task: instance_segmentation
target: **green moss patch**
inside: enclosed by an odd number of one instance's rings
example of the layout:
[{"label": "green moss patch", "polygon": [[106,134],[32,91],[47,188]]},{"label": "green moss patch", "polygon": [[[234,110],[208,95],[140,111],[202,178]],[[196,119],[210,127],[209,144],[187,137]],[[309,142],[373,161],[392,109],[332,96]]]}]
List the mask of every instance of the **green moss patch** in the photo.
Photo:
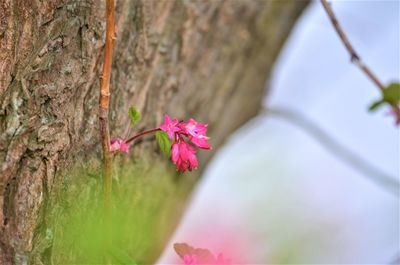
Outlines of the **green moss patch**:
[{"label": "green moss patch", "polygon": [[175,170],[158,158],[154,157],[135,161],[124,161],[120,158],[115,161],[114,166],[113,199],[113,208],[109,218],[103,211],[102,188],[102,177],[98,166],[87,166],[74,170],[67,175],[62,191],[59,192],[57,202],[47,208],[51,213],[41,234],[51,242],[45,252],[51,264],[103,264],[107,262],[114,264],[150,264],[156,260],[176,225],[184,207],[188,195],[195,181],[194,175],[177,175]]}]

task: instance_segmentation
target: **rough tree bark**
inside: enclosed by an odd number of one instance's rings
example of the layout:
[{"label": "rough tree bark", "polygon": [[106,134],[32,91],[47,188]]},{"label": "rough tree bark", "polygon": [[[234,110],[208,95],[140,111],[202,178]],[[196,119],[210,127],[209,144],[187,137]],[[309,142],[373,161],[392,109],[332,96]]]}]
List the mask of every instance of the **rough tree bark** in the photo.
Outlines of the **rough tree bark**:
[{"label": "rough tree bark", "polygon": [[[61,184],[66,171],[78,160],[100,156],[98,116],[99,74],[101,67],[105,24],[104,15],[105,3],[100,0],[1,0],[0,5],[0,264],[21,264],[40,259],[41,253],[32,254],[38,227],[46,214],[45,206],[54,196],[53,191]],[[272,1],[215,1],[127,0],[117,2],[117,35],[111,83],[111,136],[126,136],[129,123],[127,113],[128,107],[133,104],[142,113],[143,119],[138,129],[154,127],[161,122],[164,112],[181,118],[194,117],[208,123],[213,146],[218,147],[229,133],[256,114],[259,108],[267,75],[285,39],[307,2],[290,0]]]}]

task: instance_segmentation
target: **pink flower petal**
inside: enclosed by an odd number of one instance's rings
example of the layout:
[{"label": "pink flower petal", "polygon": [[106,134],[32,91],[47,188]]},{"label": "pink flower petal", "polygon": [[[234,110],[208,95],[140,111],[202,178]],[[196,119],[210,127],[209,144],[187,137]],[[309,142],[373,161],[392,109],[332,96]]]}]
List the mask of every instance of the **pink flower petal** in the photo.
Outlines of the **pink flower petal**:
[{"label": "pink flower petal", "polygon": [[183,172],[187,170],[191,171],[192,170],[197,168],[198,164],[197,160],[196,155],[195,156],[196,151],[194,148],[184,141],[179,141],[181,142],[175,142],[172,146],[172,152],[171,159],[175,165],[177,170]]},{"label": "pink flower petal", "polygon": [[164,119],[164,123],[159,126],[160,129],[166,132],[167,132],[168,136],[171,140],[174,140],[175,136],[175,133],[180,131],[180,128],[178,127],[179,121],[176,119],[171,120],[169,116],[165,114]]},{"label": "pink flower petal", "polygon": [[112,139],[110,142],[110,152],[116,152],[120,151],[121,152],[128,153],[129,151],[129,144],[127,144],[124,140],[117,138],[116,139]]}]

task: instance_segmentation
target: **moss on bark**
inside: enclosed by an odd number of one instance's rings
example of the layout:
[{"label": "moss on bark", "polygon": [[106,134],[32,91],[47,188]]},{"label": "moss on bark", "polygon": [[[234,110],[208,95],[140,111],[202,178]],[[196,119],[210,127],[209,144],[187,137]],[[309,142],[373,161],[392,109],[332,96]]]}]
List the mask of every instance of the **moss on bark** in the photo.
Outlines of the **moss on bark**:
[{"label": "moss on bark", "polygon": [[48,206],[48,213],[39,237],[42,241],[36,242],[34,252],[46,253],[43,257],[51,264],[103,264],[108,257],[114,265],[129,260],[142,264],[152,264],[156,260],[177,222],[191,188],[195,182],[194,176],[186,175],[177,175],[174,169],[162,159],[153,156],[146,159],[124,161],[118,160],[114,170],[115,176],[114,180],[112,220],[111,224],[105,224],[102,210],[101,175],[94,160],[91,166],[85,165],[75,169],[66,175],[63,190],[59,191],[56,202]]}]

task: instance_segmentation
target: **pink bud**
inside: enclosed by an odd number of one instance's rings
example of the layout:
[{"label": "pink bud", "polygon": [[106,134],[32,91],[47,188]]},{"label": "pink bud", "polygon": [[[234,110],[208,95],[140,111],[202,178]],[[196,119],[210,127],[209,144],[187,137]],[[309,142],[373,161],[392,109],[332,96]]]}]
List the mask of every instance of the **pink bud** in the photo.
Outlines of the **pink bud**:
[{"label": "pink bud", "polygon": [[195,154],[196,150],[191,146],[189,144],[182,140],[183,141],[173,143],[172,147],[172,151],[171,158],[175,165],[177,170],[183,172],[187,170],[191,171],[192,170],[197,168],[198,164],[197,159]]},{"label": "pink bud", "polygon": [[129,144],[127,144],[124,140],[117,138],[116,139],[112,139],[110,143],[110,152],[116,152],[120,151],[121,152],[128,153],[129,151]]}]

